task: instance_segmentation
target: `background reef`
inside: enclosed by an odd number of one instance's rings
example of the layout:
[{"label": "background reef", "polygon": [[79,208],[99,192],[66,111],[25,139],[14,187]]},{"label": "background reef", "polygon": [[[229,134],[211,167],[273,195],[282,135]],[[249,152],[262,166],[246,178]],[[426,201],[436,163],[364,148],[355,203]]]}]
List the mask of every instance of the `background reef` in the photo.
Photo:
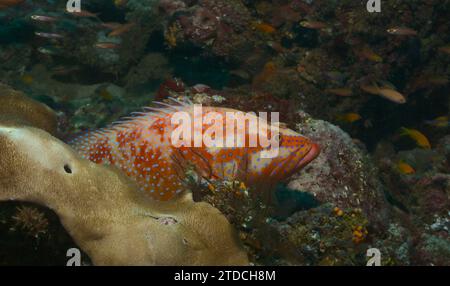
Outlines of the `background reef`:
[{"label": "background reef", "polygon": [[[322,148],[321,156],[277,190],[277,203],[274,207],[253,199],[250,190],[236,182],[214,182],[213,187],[191,180],[195,199],[205,201],[218,208],[237,229],[252,263],[267,265],[365,265],[367,248],[380,248],[383,265],[450,265],[450,136],[449,131],[450,77],[450,0],[409,1],[403,0],[382,1],[382,13],[367,13],[365,1],[301,0],[226,0],[92,0],[82,6],[93,15],[76,16],[65,13],[65,1],[28,0],[14,7],[0,10],[0,81],[51,107],[59,118],[58,137],[66,140],[87,130],[98,128],[151,104],[153,100],[163,100],[170,96],[187,97],[198,103],[230,107],[246,111],[277,111],[287,126],[314,139]],[[10,203],[0,203],[0,264],[65,264],[65,251],[75,245],[54,213],[36,205]],[[419,131],[429,143],[428,147],[416,136],[403,136],[401,127]],[[32,20],[33,15],[50,16],[52,21]],[[42,32],[60,35],[55,38],[37,36]]]}]

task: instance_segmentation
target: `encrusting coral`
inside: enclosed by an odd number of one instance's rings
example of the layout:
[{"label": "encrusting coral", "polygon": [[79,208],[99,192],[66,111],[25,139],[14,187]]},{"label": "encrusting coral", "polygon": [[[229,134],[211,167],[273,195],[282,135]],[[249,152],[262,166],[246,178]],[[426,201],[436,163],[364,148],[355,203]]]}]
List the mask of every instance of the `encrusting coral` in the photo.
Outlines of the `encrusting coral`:
[{"label": "encrusting coral", "polygon": [[[22,93],[13,89],[6,85],[0,83],[0,120],[5,126],[5,124],[33,126],[45,130],[51,134],[55,135],[57,131],[56,113],[47,106],[27,97]],[[20,114],[20,116],[16,115]]]},{"label": "encrusting coral", "polygon": [[[70,147],[44,131],[33,127],[0,123],[0,201],[13,200],[31,202],[48,207],[57,213],[63,225],[81,249],[89,255],[95,265],[248,265],[248,259],[233,228],[220,212],[207,203],[193,201],[191,194],[187,193],[178,200],[167,203],[153,201],[138,191],[136,186],[124,175],[111,167],[99,165],[80,158]],[[17,122],[23,122],[21,114],[17,113]]]}]

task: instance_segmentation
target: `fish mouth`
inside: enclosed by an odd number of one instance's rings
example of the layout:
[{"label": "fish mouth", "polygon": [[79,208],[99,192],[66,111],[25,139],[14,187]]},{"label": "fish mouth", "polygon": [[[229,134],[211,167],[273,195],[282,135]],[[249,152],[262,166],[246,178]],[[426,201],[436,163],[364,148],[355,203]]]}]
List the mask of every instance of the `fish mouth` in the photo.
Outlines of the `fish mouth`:
[{"label": "fish mouth", "polygon": [[311,143],[311,147],[307,154],[299,161],[295,169],[298,170],[302,169],[304,167],[314,160],[320,153],[320,146],[314,143]]},{"label": "fish mouth", "polygon": [[296,152],[292,153],[290,157],[285,160],[283,164],[276,166],[272,171],[268,177],[273,178],[280,180],[284,180],[289,177],[298,172],[304,167],[316,158],[320,153],[320,147],[316,144],[311,142],[307,142],[309,148],[306,152],[306,154],[293,165],[290,164],[292,159],[300,157],[297,152],[302,152],[303,148],[298,149]]}]

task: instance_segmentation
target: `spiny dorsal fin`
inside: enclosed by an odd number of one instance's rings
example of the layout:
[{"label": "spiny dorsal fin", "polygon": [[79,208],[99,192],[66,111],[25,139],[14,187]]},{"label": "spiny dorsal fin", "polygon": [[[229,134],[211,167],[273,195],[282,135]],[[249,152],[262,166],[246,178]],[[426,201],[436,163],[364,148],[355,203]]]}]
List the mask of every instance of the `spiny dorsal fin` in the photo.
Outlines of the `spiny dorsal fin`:
[{"label": "spiny dorsal fin", "polygon": [[109,134],[130,128],[133,128],[137,124],[144,121],[150,121],[181,110],[190,106],[193,104],[187,97],[182,100],[171,97],[168,98],[169,103],[156,101],[152,102],[153,106],[143,108],[143,111],[139,112],[132,112],[129,116],[123,117],[119,120],[114,122],[103,128],[93,131],[88,131],[84,134],[76,137],[68,143],[78,149],[93,143],[106,136]]}]

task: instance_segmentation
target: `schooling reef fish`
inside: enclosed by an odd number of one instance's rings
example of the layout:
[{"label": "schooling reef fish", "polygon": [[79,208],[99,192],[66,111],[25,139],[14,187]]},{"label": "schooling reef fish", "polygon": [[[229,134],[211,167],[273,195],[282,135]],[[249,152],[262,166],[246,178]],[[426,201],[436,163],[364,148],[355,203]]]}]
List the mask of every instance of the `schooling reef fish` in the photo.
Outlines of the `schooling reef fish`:
[{"label": "schooling reef fish", "polygon": [[85,18],[98,18],[98,14],[90,12],[86,10],[82,10],[78,12],[70,12],[68,13],[76,17]]},{"label": "schooling reef fish", "polygon": [[32,15],[31,18],[32,20],[40,22],[54,22],[58,20],[58,18],[50,16],[40,15]]},{"label": "schooling reef fish", "polygon": [[387,32],[392,35],[401,36],[416,36],[418,35],[417,31],[414,30],[410,28],[404,27],[395,27],[387,29]]},{"label": "schooling reef fish", "polygon": [[264,23],[254,23],[252,24],[254,28],[255,29],[263,33],[270,34],[272,34],[276,32],[276,28],[268,24]]},{"label": "schooling reef fish", "polygon": [[347,113],[345,114],[341,114],[336,116],[336,119],[339,121],[350,123],[353,123],[362,119],[362,118],[359,114],[355,113]]},{"label": "schooling reef fish", "polygon": [[101,49],[117,49],[121,46],[119,44],[110,42],[99,42],[94,45],[94,47]]},{"label": "schooling reef fish", "polygon": [[327,28],[327,24],[323,23],[324,22],[314,21],[302,21],[301,23],[300,21],[300,26],[301,26],[305,28],[311,29],[315,29],[319,30]]},{"label": "schooling reef fish", "polygon": [[[71,142],[72,146],[84,157],[96,163],[103,163],[115,165],[136,181],[141,190],[158,200],[168,200],[174,198],[177,194],[182,192],[187,170],[194,170],[205,179],[239,180],[248,186],[254,186],[255,190],[268,189],[295,173],[318,156],[319,152],[319,147],[309,139],[289,129],[280,127],[278,135],[273,137],[280,143],[277,156],[261,156],[270,149],[259,143],[252,147],[245,143],[253,136],[261,136],[258,142],[263,139],[272,140],[272,136],[268,139],[270,132],[259,132],[260,128],[252,129],[244,127],[244,136],[240,133],[241,127],[225,115],[228,111],[236,115],[237,110],[218,107],[209,107],[203,106],[200,114],[195,112],[195,107],[189,102],[184,102],[172,99],[173,103],[158,103],[163,106],[159,108],[150,107],[146,108],[146,112],[140,113],[126,121],[117,123],[110,128],[103,129],[77,138]],[[204,142],[191,146],[172,144],[172,134],[180,126],[172,123],[172,117],[175,113],[181,111],[190,116],[194,122],[203,121],[198,125],[193,124],[192,127],[204,135],[213,124],[207,124],[206,118],[211,114],[219,114],[225,118],[222,122],[214,121],[221,129],[229,128],[241,136],[235,136],[235,147],[212,146]],[[228,132],[226,137],[218,133],[210,138],[226,140],[230,138]],[[271,129],[268,121],[263,120],[259,126]],[[253,115],[249,118],[258,119],[257,115]]]},{"label": "schooling reef fish", "polygon": [[426,124],[436,127],[445,128],[443,127],[448,127],[450,124],[450,120],[448,116],[441,116],[431,120],[425,121]]},{"label": "schooling reef fish", "polygon": [[419,131],[415,129],[411,129],[403,127],[402,126],[400,136],[407,136],[414,140],[419,147],[426,149],[431,149],[431,145],[428,139],[424,134]]},{"label": "schooling reef fish", "polygon": [[128,23],[119,26],[114,29],[108,35],[108,37],[116,37],[121,35],[129,31],[135,24],[133,23]]},{"label": "schooling reef fish", "polygon": [[450,45],[446,45],[448,46],[445,46],[438,48],[438,51],[443,53],[450,54]]},{"label": "schooling reef fish", "polygon": [[59,53],[59,50],[57,48],[51,47],[40,47],[36,50],[42,54],[52,56],[50,55],[55,55]]},{"label": "schooling reef fish", "polygon": [[359,55],[363,58],[364,58],[370,61],[380,63],[378,62],[383,62],[383,58],[379,55],[377,54],[371,49],[367,46],[365,46],[359,51]]},{"label": "schooling reef fish", "polygon": [[362,90],[366,92],[374,95],[378,95],[382,97],[398,104],[402,104],[406,103],[406,99],[402,94],[397,91],[396,91],[394,87],[386,86],[379,87],[377,84],[369,85],[362,84],[360,87]]},{"label": "schooling reef fish", "polygon": [[325,92],[336,95],[344,97],[347,97],[352,96],[352,90],[349,88],[335,88],[333,89],[326,89]]},{"label": "schooling reef fish", "polygon": [[35,35],[43,38],[52,39],[60,39],[64,38],[64,36],[60,34],[54,33],[39,32],[35,32]]},{"label": "schooling reef fish", "polygon": [[403,161],[399,161],[397,164],[397,168],[400,173],[407,175],[414,174],[416,172],[414,168],[410,165],[406,163]]},{"label": "schooling reef fish", "polygon": [[25,1],[23,0],[0,0],[0,10],[15,6],[20,4]]}]

